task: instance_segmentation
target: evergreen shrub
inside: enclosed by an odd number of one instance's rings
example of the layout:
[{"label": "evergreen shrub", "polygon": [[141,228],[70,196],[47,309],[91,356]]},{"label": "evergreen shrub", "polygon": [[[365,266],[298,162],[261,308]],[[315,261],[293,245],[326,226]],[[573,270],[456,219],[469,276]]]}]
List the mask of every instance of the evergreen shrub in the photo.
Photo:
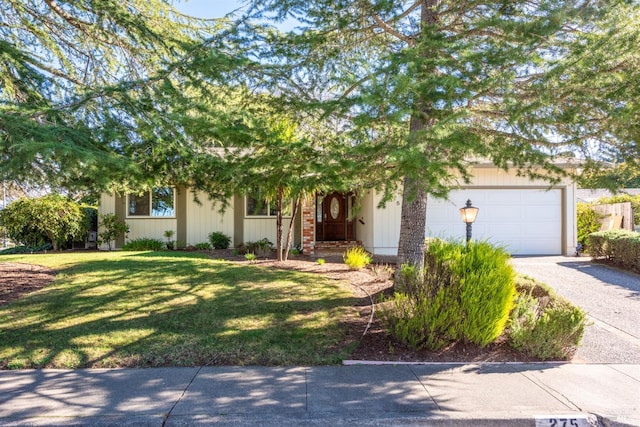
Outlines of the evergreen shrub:
[{"label": "evergreen shrub", "polygon": [[515,273],[509,261],[509,255],[501,248],[497,248],[485,242],[471,242],[467,244],[433,239],[426,248],[424,273],[413,267],[403,266],[399,272],[398,283],[400,291],[395,294],[393,299],[385,304],[382,313],[383,319],[391,333],[400,341],[416,349],[424,348],[436,350],[451,342],[464,341],[484,346],[498,338],[505,329],[515,296]]},{"label": "evergreen shrub", "polygon": [[521,277],[517,281],[517,294],[515,306],[510,316],[508,330],[508,339],[511,346],[527,355],[540,360],[568,360],[573,356],[583,336],[586,320],[584,312],[566,300],[556,295],[549,287],[530,278]]},{"label": "evergreen shrub", "polygon": [[590,255],[595,259],[604,259],[622,268],[629,270],[640,271],[640,233],[634,232],[627,230],[612,230],[593,233],[589,236]]},{"label": "evergreen shrub", "polygon": [[123,245],[122,250],[129,251],[161,251],[165,249],[165,242],[159,239],[151,238],[139,238],[130,241]]},{"label": "evergreen shrub", "polygon": [[230,245],[231,241],[231,237],[221,232],[216,231],[209,234],[208,236],[209,242],[214,249],[228,249]]}]

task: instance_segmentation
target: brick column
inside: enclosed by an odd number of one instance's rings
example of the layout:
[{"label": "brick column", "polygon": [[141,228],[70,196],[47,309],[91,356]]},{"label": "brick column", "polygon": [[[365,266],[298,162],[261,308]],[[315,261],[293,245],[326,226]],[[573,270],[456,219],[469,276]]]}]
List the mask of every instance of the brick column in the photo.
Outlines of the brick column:
[{"label": "brick column", "polygon": [[302,206],[302,250],[305,255],[314,255],[315,251],[315,199],[304,200]]}]

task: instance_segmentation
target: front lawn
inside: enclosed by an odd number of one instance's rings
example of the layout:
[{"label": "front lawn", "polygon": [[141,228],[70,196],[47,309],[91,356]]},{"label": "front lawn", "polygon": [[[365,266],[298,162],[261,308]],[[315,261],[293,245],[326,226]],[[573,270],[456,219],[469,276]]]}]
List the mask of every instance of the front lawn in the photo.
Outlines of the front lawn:
[{"label": "front lawn", "polygon": [[349,339],[344,321],[358,313],[353,308],[355,299],[347,284],[316,275],[213,260],[199,254],[172,252],[93,252],[81,253],[1,256],[0,262],[16,262],[43,265],[58,271],[55,282],[44,288],[0,307],[0,369],[45,367],[66,368],[91,367],[227,365],[312,365],[337,363],[349,355],[357,343]]}]

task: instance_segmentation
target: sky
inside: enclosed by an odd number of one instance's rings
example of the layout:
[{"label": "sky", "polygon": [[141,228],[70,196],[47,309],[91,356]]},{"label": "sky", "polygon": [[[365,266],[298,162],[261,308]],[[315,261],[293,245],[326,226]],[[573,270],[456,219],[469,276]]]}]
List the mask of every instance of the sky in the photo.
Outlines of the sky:
[{"label": "sky", "polygon": [[203,18],[220,18],[231,12],[239,7],[241,2],[237,0],[186,0],[178,1],[174,1],[174,6],[182,13],[196,17]]},{"label": "sky", "polygon": [[[246,0],[173,0],[174,7],[182,13],[192,16],[205,19],[220,18],[242,7]],[[288,19],[283,22],[276,24],[276,27],[282,31],[293,31],[299,22],[293,19]]]}]

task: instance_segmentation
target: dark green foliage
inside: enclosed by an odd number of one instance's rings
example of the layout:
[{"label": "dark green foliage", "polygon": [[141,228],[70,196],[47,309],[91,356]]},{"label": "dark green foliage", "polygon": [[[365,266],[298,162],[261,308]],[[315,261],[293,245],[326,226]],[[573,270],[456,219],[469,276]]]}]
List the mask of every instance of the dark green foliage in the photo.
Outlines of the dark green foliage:
[{"label": "dark green foliage", "polygon": [[455,298],[455,294],[450,288],[442,287],[429,296],[424,283],[414,266],[404,264],[398,274],[406,290],[411,288],[412,292],[396,292],[392,300],[387,301],[380,312],[383,321],[391,334],[401,342],[415,349],[422,349],[437,350],[456,339],[455,333],[456,325],[459,319],[459,307]]},{"label": "dark green foliage", "polygon": [[414,267],[404,266],[400,270],[398,284],[401,291],[396,293],[393,300],[388,302],[383,312],[383,317],[390,331],[397,339],[414,348],[425,348],[436,350],[449,343],[460,340],[484,346],[498,338],[504,330],[515,296],[514,272],[509,262],[509,256],[502,248],[496,248],[485,242],[471,242],[467,245],[439,240],[433,240],[426,249],[424,279],[420,276]]},{"label": "dark green foliage", "polygon": [[586,316],[580,309],[564,299],[558,296],[547,286],[528,278],[519,277],[517,283],[517,296],[515,306],[510,316],[508,332],[510,345],[530,356],[542,360],[566,360],[571,358],[580,342],[584,332]]},{"label": "dark green foliage", "polygon": [[588,238],[590,234],[600,230],[602,217],[591,208],[592,204],[581,203],[577,203],[577,239],[579,244],[586,248],[588,247]]},{"label": "dark green foliage", "polygon": [[640,233],[624,230],[612,230],[593,233],[589,237],[589,253],[595,259],[604,259],[622,268],[640,272]]},{"label": "dark green foliage", "polygon": [[5,249],[0,251],[0,255],[23,254],[37,253],[49,250],[53,248],[49,242],[45,244],[40,246],[35,247],[21,246],[17,246]]},{"label": "dark green foliage", "polygon": [[211,248],[211,244],[208,242],[201,242],[194,245],[195,249],[200,250],[210,250]]},{"label": "dark green foliage", "polygon": [[129,251],[160,251],[165,250],[166,246],[162,240],[153,238],[139,238],[130,241],[123,245],[122,250]]},{"label": "dark green foliage", "polygon": [[75,238],[84,238],[88,230],[88,222],[85,214],[80,205],[59,195],[49,195],[43,197],[31,199],[25,198],[19,199],[13,202],[0,212],[0,223],[9,237],[17,243],[21,243],[29,247],[37,247],[50,242],[56,251],[67,242]]},{"label": "dark green foliage", "polygon": [[214,249],[228,249],[230,245],[231,241],[231,237],[221,232],[213,232],[208,235],[209,242]]},{"label": "dark green foliage", "polygon": [[273,248],[273,245],[266,237],[255,242],[247,242],[241,245],[236,248],[237,252],[241,255],[245,255],[251,253],[257,256],[262,257],[269,256]]},{"label": "dark green foliage", "polygon": [[114,214],[106,214],[101,216],[100,217],[100,230],[98,234],[99,242],[106,242],[110,251],[111,249],[111,242],[120,236],[129,232],[129,226],[125,221],[119,218]]}]

